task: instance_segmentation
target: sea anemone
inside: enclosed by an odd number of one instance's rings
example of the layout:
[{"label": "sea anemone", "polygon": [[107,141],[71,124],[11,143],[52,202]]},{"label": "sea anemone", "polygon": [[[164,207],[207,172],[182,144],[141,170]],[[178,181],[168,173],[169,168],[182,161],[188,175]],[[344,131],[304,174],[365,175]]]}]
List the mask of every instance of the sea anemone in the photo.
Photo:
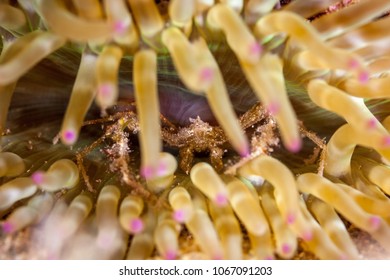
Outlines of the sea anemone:
[{"label": "sea anemone", "polygon": [[[369,1],[305,0],[286,1],[266,0],[177,0],[163,1],[141,0],[19,0],[0,2],[0,30],[2,38],[0,62],[0,129],[2,133],[0,159],[0,244],[23,232],[28,232],[25,258],[74,259],[137,259],[160,258],[256,259],[293,258],[300,252],[311,252],[314,259],[357,259],[363,257],[350,234],[356,228],[365,233],[385,251],[390,251],[390,125],[389,84],[390,55],[388,30],[390,2],[386,0]],[[18,258],[7,250],[5,258]]]}]

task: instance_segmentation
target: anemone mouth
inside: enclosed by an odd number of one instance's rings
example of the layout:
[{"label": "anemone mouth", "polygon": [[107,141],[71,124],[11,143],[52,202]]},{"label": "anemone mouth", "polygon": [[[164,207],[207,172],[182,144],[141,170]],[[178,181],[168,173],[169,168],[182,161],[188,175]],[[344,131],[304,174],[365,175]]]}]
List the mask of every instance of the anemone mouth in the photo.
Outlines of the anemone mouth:
[{"label": "anemone mouth", "polygon": [[[242,7],[228,4],[208,4],[201,1],[186,1],[187,4],[199,4],[198,11],[190,12],[175,1],[136,1],[111,1],[126,8],[124,14],[106,1],[90,1],[92,15],[74,2],[42,1],[43,6],[31,7],[24,1],[3,7],[16,15],[11,21],[0,13],[0,22],[3,42],[0,69],[1,108],[0,119],[3,131],[0,173],[3,177],[0,189],[0,244],[12,238],[13,247],[24,234],[34,233],[21,254],[26,258],[166,258],[261,258],[359,258],[363,256],[385,257],[390,245],[388,168],[389,146],[388,94],[384,90],[388,82],[386,56],[389,48],[375,44],[382,39],[383,22],[377,19],[390,7],[384,0],[368,9],[366,1],[305,1],[243,1]],[[26,66],[21,63],[16,84],[9,64],[27,57]],[[376,252],[360,251],[367,231]],[[21,11],[25,13],[33,32],[26,32]],[[366,54],[371,45],[383,54],[378,56]],[[346,19],[349,4],[356,14],[350,21]],[[352,240],[358,227],[362,241],[354,244]],[[69,28],[61,29],[64,18],[69,20]],[[370,46],[363,46],[350,38],[358,38]],[[6,247],[5,258],[15,258]],[[128,25],[129,14],[135,21]]]}]

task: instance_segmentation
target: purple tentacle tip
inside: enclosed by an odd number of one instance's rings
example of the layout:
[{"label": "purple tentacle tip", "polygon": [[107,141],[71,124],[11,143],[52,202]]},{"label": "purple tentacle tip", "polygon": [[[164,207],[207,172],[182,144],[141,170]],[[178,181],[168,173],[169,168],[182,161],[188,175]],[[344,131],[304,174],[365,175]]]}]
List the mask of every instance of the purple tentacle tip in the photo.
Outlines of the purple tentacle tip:
[{"label": "purple tentacle tip", "polygon": [[183,210],[178,210],[174,212],[173,215],[174,220],[180,223],[183,223],[185,220],[185,214]]},{"label": "purple tentacle tip", "polygon": [[296,217],[295,215],[290,213],[290,214],[287,215],[287,219],[286,220],[287,224],[289,224],[289,225],[294,223],[296,218]]},{"label": "purple tentacle tip", "polygon": [[369,221],[371,226],[371,229],[375,231],[376,230],[380,227],[381,223],[381,218],[377,216],[372,216]]},{"label": "purple tentacle tip", "polygon": [[175,260],[177,255],[175,251],[167,251],[165,255],[165,259],[168,260]]},{"label": "purple tentacle tip", "polygon": [[302,142],[301,139],[295,139],[293,140],[289,143],[287,145],[287,149],[291,152],[295,153],[299,152],[302,146]]},{"label": "purple tentacle tip", "polygon": [[71,144],[75,142],[76,140],[76,133],[74,131],[70,130],[66,130],[62,133],[63,139],[64,139],[66,143]]},{"label": "purple tentacle tip", "polygon": [[221,194],[217,194],[215,198],[215,202],[218,206],[222,206],[226,205],[228,201],[226,195],[224,194],[219,193]]},{"label": "purple tentacle tip", "polygon": [[150,166],[145,166],[143,167],[142,167],[140,172],[142,176],[146,179],[150,179],[153,175],[154,171],[153,173],[153,168]]},{"label": "purple tentacle tip", "polygon": [[290,253],[292,248],[291,247],[289,244],[283,244],[281,250],[282,248],[282,253],[284,254],[288,254]]},{"label": "purple tentacle tip", "polygon": [[4,222],[1,225],[2,231],[5,233],[10,233],[12,232],[14,228],[11,222],[6,222],[8,221]]},{"label": "purple tentacle tip", "polygon": [[386,136],[383,138],[382,145],[387,148],[388,147],[390,147],[390,136]]},{"label": "purple tentacle tip", "polygon": [[35,184],[40,185],[43,183],[44,177],[44,172],[42,171],[38,171],[34,172],[31,176],[31,178]]},{"label": "purple tentacle tip", "polygon": [[136,219],[131,220],[130,224],[130,228],[132,232],[136,234],[136,233],[140,233],[144,229],[144,225],[143,221],[139,218],[134,218]]}]

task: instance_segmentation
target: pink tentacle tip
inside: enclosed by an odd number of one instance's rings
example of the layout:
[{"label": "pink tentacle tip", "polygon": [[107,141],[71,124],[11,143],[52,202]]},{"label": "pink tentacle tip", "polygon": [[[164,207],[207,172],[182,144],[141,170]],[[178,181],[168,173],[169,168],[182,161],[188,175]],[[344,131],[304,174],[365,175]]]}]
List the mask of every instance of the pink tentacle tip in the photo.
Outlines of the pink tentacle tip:
[{"label": "pink tentacle tip", "polygon": [[100,86],[98,90],[99,95],[105,98],[109,97],[113,91],[113,89],[112,85],[108,84],[104,84],[100,85]]},{"label": "pink tentacle tip", "polygon": [[152,178],[153,174],[154,174],[153,169],[151,166],[145,166],[141,168],[140,173],[145,179],[148,179]]},{"label": "pink tentacle tip", "polygon": [[302,238],[304,241],[308,241],[312,240],[313,236],[313,233],[310,231],[306,231],[308,232],[304,232],[302,236]]},{"label": "pink tentacle tip", "polygon": [[174,211],[173,215],[173,219],[178,222],[181,223],[183,223],[185,220],[186,216],[183,210],[178,210]]},{"label": "pink tentacle tip", "polygon": [[275,257],[271,255],[272,256],[268,256],[264,259],[267,260],[275,260]]},{"label": "pink tentacle tip", "polygon": [[212,259],[215,260],[223,260],[223,255],[221,254],[217,254],[215,255],[214,255]]},{"label": "pink tentacle tip", "polygon": [[124,21],[117,20],[119,21],[115,21],[113,27],[114,28],[114,32],[118,34],[123,34],[126,30],[128,26]]},{"label": "pink tentacle tip", "polygon": [[367,71],[361,71],[358,75],[358,79],[360,83],[364,84],[368,82],[369,80],[370,75],[369,74]]},{"label": "pink tentacle tip", "polygon": [[377,127],[378,122],[376,118],[370,118],[367,123],[367,128],[369,129],[373,129]]},{"label": "pink tentacle tip", "polygon": [[167,260],[175,260],[177,255],[175,251],[169,250],[171,251],[167,251],[164,258]]},{"label": "pink tentacle tip", "polygon": [[200,80],[204,82],[209,82],[213,80],[214,76],[214,69],[209,67],[204,67],[206,68],[201,69],[200,74]]},{"label": "pink tentacle tip", "polygon": [[69,144],[73,144],[76,140],[76,133],[74,131],[70,130],[65,130],[62,134],[62,136],[65,142]]},{"label": "pink tentacle tip", "polygon": [[157,168],[157,176],[163,176],[167,175],[168,166],[167,165],[165,162],[160,162]]},{"label": "pink tentacle tip", "polygon": [[257,42],[252,43],[249,47],[249,50],[250,54],[255,55],[260,55],[262,51],[262,46]]},{"label": "pink tentacle tip", "polygon": [[215,203],[219,206],[225,206],[227,204],[228,200],[225,194],[220,193],[216,195],[215,199]]},{"label": "pink tentacle tip", "polygon": [[238,151],[241,157],[246,157],[250,155],[250,150],[249,145],[245,145],[241,147],[240,147]]},{"label": "pink tentacle tip", "polygon": [[11,222],[6,222],[8,221],[4,222],[1,224],[1,228],[3,232],[8,234],[12,232],[14,228]]},{"label": "pink tentacle tip", "polygon": [[140,218],[136,218],[131,220],[130,225],[131,232],[136,234],[142,232],[144,228],[144,224],[142,220]]},{"label": "pink tentacle tip", "polygon": [[276,115],[280,110],[280,104],[277,102],[271,102],[267,107],[267,111],[272,115]]},{"label": "pink tentacle tip", "polygon": [[285,254],[289,254],[291,252],[292,248],[289,244],[283,244],[281,250],[282,248],[282,253]]},{"label": "pink tentacle tip", "polygon": [[300,138],[297,139],[293,139],[293,140],[289,142],[291,143],[286,144],[286,147],[290,152],[295,153],[299,152],[302,146],[302,142]]},{"label": "pink tentacle tip", "polygon": [[390,136],[385,136],[382,141],[382,143],[383,147],[387,148],[390,147]]},{"label": "pink tentacle tip", "polygon": [[40,185],[43,183],[44,177],[44,172],[42,171],[38,171],[34,172],[31,176],[31,178],[35,184]]},{"label": "pink tentacle tip", "polygon": [[294,223],[296,219],[296,216],[293,214],[288,214],[287,217],[286,221],[288,225],[289,224],[290,225]]},{"label": "pink tentacle tip", "polygon": [[351,59],[348,63],[348,68],[353,69],[357,69],[360,65],[359,61],[355,59]]},{"label": "pink tentacle tip", "polygon": [[371,227],[371,229],[375,231],[375,230],[379,229],[379,228],[381,224],[381,218],[377,216],[372,216],[369,220]]}]

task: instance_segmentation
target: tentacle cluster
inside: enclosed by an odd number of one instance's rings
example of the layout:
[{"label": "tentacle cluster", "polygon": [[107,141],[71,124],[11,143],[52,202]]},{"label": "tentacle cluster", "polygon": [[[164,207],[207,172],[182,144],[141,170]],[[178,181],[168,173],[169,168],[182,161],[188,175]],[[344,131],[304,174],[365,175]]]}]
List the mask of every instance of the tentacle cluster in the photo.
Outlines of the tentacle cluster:
[{"label": "tentacle cluster", "polygon": [[[4,135],[0,158],[0,176],[4,177],[0,190],[1,231],[10,234],[34,224],[41,224],[37,240],[44,250],[44,258],[117,258],[138,259],[151,258],[155,249],[158,256],[167,259],[182,257],[186,252],[181,236],[191,234],[200,257],[216,259],[240,259],[248,256],[261,259],[293,258],[300,244],[319,258],[330,259],[361,258],[341,218],[371,235],[385,250],[390,251],[390,114],[388,85],[390,65],[387,29],[389,18],[377,18],[390,9],[389,0],[355,1],[347,8],[316,18],[325,8],[329,12],[336,1],[296,0],[281,7],[279,1],[265,0],[231,1],[171,0],[165,13],[151,0],[105,0],[101,1],[39,0],[0,5],[0,23],[2,38],[2,50],[0,58],[0,130],[6,134],[8,112],[15,87],[42,60],[68,48],[82,55],[70,98],[59,132],[60,145],[35,141],[32,152],[21,148],[17,135]],[[158,61],[167,57],[173,61],[174,71],[189,92],[205,97],[222,132],[211,137],[224,136],[242,159],[221,172],[199,158],[187,176],[178,169],[175,156],[163,150],[164,135],[174,135],[173,128],[161,122],[158,77]],[[297,153],[306,147],[301,135],[311,137],[298,119],[293,100],[294,93],[302,92],[316,110],[324,110],[339,116],[345,123],[329,133],[324,142],[318,141],[321,155],[318,170],[305,166],[299,168],[289,159],[272,157],[253,133],[249,142],[244,119],[238,119],[229,95],[229,83],[218,60],[218,49],[221,44],[232,52],[247,82],[269,117],[269,123],[276,122],[286,154]],[[132,81],[137,114],[124,112],[99,123],[106,128],[103,136],[91,144],[85,144],[81,128],[94,100],[105,115],[117,103],[121,85],[121,62],[133,64],[127,79]],[[140,163],[129,160],[131,132],[138,134]],[[380,119],[368,105],[370,101],[386,104]],[[208,151],[219,153],[214,159],[224,154],[222,147],[213,148]],[[259,128],[267,138],[266,123]],[[187,129],[187,136],[200,130]],[[242,249],[245,242],[250,244],[248,250]],[[109,155],[104,157],[97,147]],[[100,163],[108,158],[112,163]],[[102,143],[111,144],[108,150]]]}]

